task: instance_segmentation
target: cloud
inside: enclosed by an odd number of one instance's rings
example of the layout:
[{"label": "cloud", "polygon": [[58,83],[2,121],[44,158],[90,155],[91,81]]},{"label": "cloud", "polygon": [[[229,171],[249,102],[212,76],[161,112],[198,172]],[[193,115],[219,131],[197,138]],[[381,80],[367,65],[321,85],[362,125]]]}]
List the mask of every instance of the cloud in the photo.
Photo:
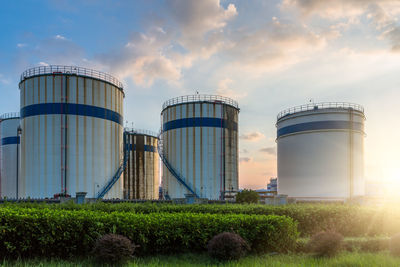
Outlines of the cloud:
[{"label": "cloud", "polygon": [[216,94],[228,97],[235,99],[239,99],[247,96],[247,92],[245,92],[242,90],[234,89],[233,90],[232,85],[234,81],[229,78],[227,78],[220,80],[218,83],[218,89],[216,90]]},{"label": "cloud", "polygon": [[400,52],[400,26],[397,21],[397,18],[393,17],[387,12],[378,4],[374,4],[369,6],[368,18],[372,19],[374,26],[375,24],[376,29],[381,31],[381,38],[389,40],[392,46],[392,51]]},{"label": "cloud", "polygon": [[249,157],[240,157],[239,160],[240,163],[245,162],[243,163],[247,163],[251,161],[252,159]]},{"label": "cloud", "polygon": [[219,34],[226,25],[228,21],[234,18],[238,13],[234,4],[228,4],[227,8],[222,7],[219,0],[204,0],[200,1],[196,0],[183,1],[177,0],[169,0],[167,6],[167,11],[175,22],[181,33],[179,41],[183,46],[195,53],[202,55],[203,57],[207,57],[219,47],[222,45],[221,40],[221,34]]},{"label": "cloud", "polygon": [[225,27],[228,20],[232,19],[233,17],[237,15],[237,11],[235,5],[231,4],[225,9],[220,5],[220,0],[204,0],[200,1],[194,0],[185,1],[175,0],[168,0],[167,4],[169,12],[182,30],[182,33],[187,36],[201,37],[206,33],[212,30],[219,29]]},{"label": "cloud", "polygon": [[156,27],[152,27],[146,34],[142,33],[134,33],[130,39],[123,48],[111,52],[106,54],[98,55],[97,58],[101,63],[106,65],[120,76],[125,77],[130,77],[137,84],[143,86],[151,86],[156,79],[163,79],[169,81],[175,81],[180,79],[181,75],[181,69],[185,64],[183,59],[180,63],[179,60],[175,61],[168,57],[168,46],[170,46],[173,41],[173,35],[164,31],[162,28]]},{"label": "cloud", "polygon": [[[302,17],[307,17],[314,16],[323,18],[329,21],[336,21],[342,19],[346,19],[349,21],[343,24],[351,24],[355,21],[359,22],[361,16],[365,15],[371,21],[371,25],[380,33],[379,38],[388,40],[392,47],[392,51],[396,52],[400,51],[400,26],[398,23],[396,15],[400,14],[400,7],[397,1],[389,0],[337,0],[333,1],[315,0],[284,0],[282,5],[283,9],[294,9],[299,11]],[[341,34],[336,29],[336,34]]]},{"label": "cloud", "polygon": [[124,47],[101,55],[98,55],[96,59],[102,64],[115,71],[122,77],[130,77],[138,85],[146,87],[150,86],[157,80],[163,80],[173,83],[179,81],[182,76],[182,70],[191,66],[195,60],[208,58],[219,50],[224,46],[224,39],[221,31],[226,25],[228,20],[232,19],[237,13],[235,6],[230,3],[226,9],[221,6],[220,0],[211,0],[199,1],[195,0],[185,1],[170,0],[162,10],[166,17],[163,23],[163,28],[159,25],[153,25],[149,27],[143,32],[137,32],[133,34]]},{"label": "cloud", "polygon": [[266,147],[261,149],[258,151],[265,153],[266,153],[270,155],[276,155],[276,148],[274,147]]},{"label": "cloud", "polygon": [[11,83],[11,80],[4,77],[4,75],[0,73],[0,83],[2,83],[8,85]]},{"label": "cloud", "polygon": [[57,37],[51,37],[49,38],[41,39],[31,44],[24,49],[18,50],[18,62],[20,66],[24,69],[32,64],[32,62],[39,62],[38,65],[75,65],[89,67],[96,67],[96,64],[93,62],[84,62],[85,51],[83,48],[72,41],[65,38]]},{"label": "cloud", "polygon": [[37,63],[39,64],[36,65],[43,66],[49,66],[49,64],[45,62],[41,62],[43,61]]},{"label": "cloud", "polygon": [[27,46],[27,44],[23,43],[19,43],[15,46],[17,46],[17,48],[22,48]]},{"label": "cloud", "polygon": [[67,40],[66,37],[65,37],[61,35],[56,35],[55,34],[54,39],[59,40]]},{"label": "cloud", "polygon": [[232,33],[230,42],[230,46],[225,53],[227,59],[233,62],[233,67],[251,72],[262,73],[287,67],[296,63],[305,58],[317,50],[323,48],[326,43],[326,36],[319,35],[306,26],[301,24],[289,21],[281,21],[274,16],[271,22],[259,27],[255,30],[241,28]]},{"label": "cloud", "polygon": [[257,131],[253,132],[241,135],[240,138],[241,139],[248,141],[257,141],[265,137],[263,134]]},{"label": "cloud", "polygon": [[302,16],[310,16],[314,15],[325,18],[333,19],[337,19],[358,16],[364,14],[367,8],[372,4],[381,4],[387,6],[389,6],[395,1],[391,0],[337,0],[333,1],[319,0],[283,0],[282,5],[283,8],[297,8]]}]

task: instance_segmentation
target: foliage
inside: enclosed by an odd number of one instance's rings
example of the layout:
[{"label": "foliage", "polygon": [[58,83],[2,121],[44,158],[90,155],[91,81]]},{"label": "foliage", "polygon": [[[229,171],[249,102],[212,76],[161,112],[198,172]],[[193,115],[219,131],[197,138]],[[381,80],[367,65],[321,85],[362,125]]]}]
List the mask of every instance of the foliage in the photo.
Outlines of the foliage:
[{"label": "foliage", "polygon": [[208,252],[210,256],[219,260],[237,260],[242,257],[246,255],[246,254],[250,248],[246,241],[239,235],[232,233],[228,232],[224,232],[217,235],[212,238],[209,242],[207,246]]},{"label": "foliage", "polygon": [[390,239],[390,251],[392,255],[396,256],[400,256],[400,233],[395,235]]},{"label": "foliage", "polygon": [[[138,257],[129,262],[129,266],[134,267],[154,267],[158,266],[169,267],[201,267],[205,266],[212,267],[219,267],[223,266],[230,267],[246,267],[250,266],[255,267],[276,266],[297,266],[318,267],[359,266],[396,267],[400,266],[400,257],[394,257],[385,252],[375,253],[361,253],[355,252],[351,253],[345,252],[331,258],[319,257],[313,257],[306,254],[253,255],[249,255],[240,259],[239,261],[231,262],[227,262],[223,264],[211,258],[205,253],[185,253],[169,255],[154,255],[146,257]],[[70,260],[50,259],[21,259],[14,261],[6,260],[1,262],[1,266],[6,267],[35,267],[39,266],[56,267],[88,267],[90,266],[97,267],[97,265],[92,265],[91,261],[79,258]]]},{"label": "foliage", "polygon": [[343,236],[333,231],[327,231],[325,232],[321,232],[316,234],[312,236],[308,244],[309,251],[313,253],[317,256],[330,257],[334,256],[339,252],[342,247],[343,240]]},{"label": "foliage", "polygon": [[216,234],[227,231],[237,233],[247,241],[253,250],[261,252],[270,251],[284,252],[293,249],[297,236],[296,223],[288,217],[271,215],[217,214],[169,213],[138,214],[123,212],[114,212],[108,213],[100,211],[83,210],[71,210],[36,208],[23,208],[16,205],[0,207],[0,256],[25,256],[70,257],[89,253],[95,241],[104,234],[112,233],[124,235],[138,245],[138,254],[204,251],[209,240]]},{"label": "foliage", "polygon": [[106,234],[97,240],[93,249],[92,253],[97,262],[101,263],[114,264],[119,264],[126,263],[132,256],[134,252],[135,247],[134,246],[129,239],[124,236],[120,235],[112,234]]},{"label": "foliage", "polygon": [[377,209],[374,207],[367,207],[354,205],[336,204],[294,204],[279,206],[259,205],[251,204],[247,205],[229,204],[200,204],[184,205],[157,203],[124,203],[116,204],[99,202],[97,203],[78,205],[73,203],[59,204],[42,204],[32,203],[4,204],[0,205],[0,209],[5,206],[30,207],[44,209],[51,209],[82,210],[101,211],[110,213],[116,211],[120,212],[141,213],[145,214],[154,213],[199,213],[222,214],[234,214],[283,215],[290,217],[298,222],[298,228],[301,236],[305,237],[310,236],[321,231],[325,231],[331,229],[347,237],[372,236],[392,235],[398,232],[398,225],[400,225],[400,208],[395,206],[391,207]]},{"label": "foliage", "polygon": [[378,237],[372,237],[368,238],[357,238],[345,239],[343,243],[343,245],[344,249],[350,252],[360,251],[363,252],[377,252],[387,250],[389,249],[389,243],[390,239],[386,238]]},{"label": "foliage", "polygon": [[252,190],[245,189],[240,192],[237,193],[236,198],[236,202],[242,204],[244,203],[249,204],[253,203],[256,204],[258,203],[260,197],[258,193],[257,192]]}]

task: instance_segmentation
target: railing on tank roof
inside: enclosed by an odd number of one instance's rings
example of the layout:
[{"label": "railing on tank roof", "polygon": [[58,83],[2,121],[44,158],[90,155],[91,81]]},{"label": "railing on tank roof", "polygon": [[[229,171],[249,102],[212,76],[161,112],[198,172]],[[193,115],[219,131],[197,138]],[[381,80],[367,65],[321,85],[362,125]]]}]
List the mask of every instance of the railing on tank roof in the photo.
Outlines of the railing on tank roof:
[{"label": "railing on tank roof", "polygon": [[102,80],[110,83],[123,90],[123,85],[118,79],[111,75],[103,72],[91,69],[81,67],[73,66],[50,65],[48,66],[40,66],[31,68],[25,71],[21,74],[20,81],[21,82],[27,78],[39,75],[52,74],[73,74]]},{"label": "railing on tank roof", "polygon": [[0,116],[0,120],[8,119],[13,118],[18,118],[20,117],[20,113],[18,112],[11,112],[3,114]]},{"label": "railing on tank roof", "polygon": [[315,103],[307,104],[290,108],[284,110],[280,112],[277,116],[277,120],[278,120],[285,116],[299,112],[306,111],[322,109],[329,109],[333,108],[338,109],[352,109],[364,113],[364,109],[361,105],[352,103],[344,102],[323,102],[319,103]]},{"label": "railing on tank roof", "polygon": [[200,95],[187,95],[173,98],[168,100],[164,102],[163,106],[163,110],[169,106],[177,105],[178,104],[194,102],[201,101],[207,101],[226,104],[230,105],[238,109],[239,107],[238,102],[237,102],[230,98],[217,95],[202,95],[198,94]]},{"label": "railing on tank roof", "polygon": [[125,126],[124,131],[131,134],[140,134],[152,136],[158,138],[158,134],[157,133],[150,130],[140,129],[126,127]]}]

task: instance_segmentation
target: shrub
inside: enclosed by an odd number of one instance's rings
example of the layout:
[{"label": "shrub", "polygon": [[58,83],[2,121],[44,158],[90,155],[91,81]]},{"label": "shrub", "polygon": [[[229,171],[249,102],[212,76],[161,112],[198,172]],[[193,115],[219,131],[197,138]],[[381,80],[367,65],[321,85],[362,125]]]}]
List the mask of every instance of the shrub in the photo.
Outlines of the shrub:
[{"label": "shrub", "polygon": [[400,233],[395,235],[390,239],[390,251],[392,255],[396,256],[400,256]]},{"label": "shrub", "polygon": [[236,198],[236,202],[239,203],[246,203],[248,204],[253,203],[257,204],[259,200],[259,195],[256,191],[244,189],[243,191],[237,193]]},{"label": "shrub", "polygon": [[372,238],[364,237],[366,238],[360,238],[344,240],[343,245],[344,249],[350,252],[360,251],[365,252],[377,252],[389,249],[389,239],[376,237]]},{"label": "shrub", "polygon": [[343,238],[343,236],[333,231],[327,231],[325,232],[321,232],[316,234],[312,236],[308,244],[309,251],[313,253],[317,256],[329,257],[334,256],[338,253],[342,246]]},{"label": "shrub", "polygon": [[99,263],[116,264],[120,264],[124,263],[131,258],[134,252],[134,246],[129,239],[124,236],[120,235],[112,234],[106,234],[97,240],[92,253],[95,259]]},{"label": "shrub", "polygon": [[296,242],[295,252],[299,253],[303,253],[307,252],[307,240],[305,239],[298,239]]},{"label": "shrub", "polygon": [[239,205],[235,204],[203,204],[181,205],[161,203],[112,203],[98,202],[94,203],[80,205],[72,203],[58,204],[25,203],[11,204],[13,203],[2,204],[0,208],[6,206],[33,208],[41,209],[72,210],[102,211],[107,213],[118,212],[143,213],[143,214],[156,213],[196,213],[229,214],[285,215],[298,222],[298,228],[302,237],[308,237],[321,231],[333,230],[347,237],[372,236],[390,236],[396,234],[399,230],[398,226],[400,223],[400,208],[395,206],[390,206],[378,209],[372,206],[362,206],[343,204],[295,204],[276,206],[253,204],[249,205],[243,204]]},{"label": "shrub", "polygon": [[137,254],[170,253],[186,251],[194,252],[206,250],[208,241],[215,235],[222,232],[235,232],[244,238],[255,251],[267,252],[272,251],[285,252],[293,249],[298,235],[297,230],[297,224],[290,217],[272,215],[214,214],[173,213],[138,214],[123,212],[116,212],[108,213],[99,211],[23,208],[13,207],[0,207],[0,252],[3,256],[24,257],[44,256],[49,257],[72,257],[85,255],[91,251],[96,240],[101,236],[110,232],[126,236],[140,246],[137,250]]},{"label": "shrub", "polygon": [[246,241],[239,235],[232,233],[228,232],[224,232],[217,235],[212,238],[209,242],[207,246],[209,255],[214,258],[221,260],[237,260],[242,257],[246,255],[247,252],[250,248]]}]

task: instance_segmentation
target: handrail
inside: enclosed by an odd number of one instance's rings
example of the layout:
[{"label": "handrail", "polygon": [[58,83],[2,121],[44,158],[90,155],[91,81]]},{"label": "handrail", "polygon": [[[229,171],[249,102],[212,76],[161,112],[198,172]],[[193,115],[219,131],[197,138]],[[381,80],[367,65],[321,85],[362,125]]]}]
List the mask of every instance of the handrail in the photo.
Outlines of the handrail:
[{"label": "handrail", "polygon": [[0,116],[0,120],[10,119],[13,118],[20,118],[20,113],[18,112],[8,112],[10,113],[5,113]]},{"label": "handrail", "polygon": [[[163,141],[161,137],[162,136],[162,132],[161,129],[158,137],[159,141],[158,140],[157,146],[158,152],[162,161],[165,165],[171,174],[176,178],[178,182],[186,188],[190,193],[194,194],[196,198],[200,198],[199,197],[191,187],[185,182],[183,177],[180,176],[178,172],[174,169],[166,158],[163,152]],[[170,197],[167,194],[168,198]]]},{"label": "handrail", "polygon": [[126,167],[129,159],[129,149],[126,149],[127,145],[129,146],[129,137],[128,139],[125,132],[124,135],[124,154],[123,158],[120,162],[120,165],[115,174],[102,189],[102,190],[98,192],[97,199],[102,199],[109,191],[112,187],[119,179]]},{"label": "handrail", "polygon": [[110,83],[123,90],[123,85],[118,79],[111,75],[103,72],[91,69],[81,67],[73,66],[51,65],[47,66],[41,66],[35,67],[28,69],[21,74],[20,78],[20,82],[24,81],[24,80],[34,76],[49,74],[72,74],[80,76],[84,76],[102,80]]},{"label": "handrail", "polygon": [[140,129],[125,127],[124,130],[126,133],[131,134],[139,134],[148,135],[153,137],[158,138],[158,134],[155,132],[148,130],[144,129]]},{"label": "handrail", "polygon": [[353,103],[345,102],[321,102],[319,103],[314,103],[297,106],[283,110],[277,116],[277,120],[278,120],[288,115],[300,112],[313,110],[324,109],[351,109],[364,113],[364,109],[361,105]]},{"label": "handrail", "polygon": [[164,102],[162,108],[163,110],[169,106],[171,106],[184,103],[199,102],[208,102],[221,103],[229,105],[235,107],[236,109],[240,109],[239,108],[238,102],[230,98],[217,95],[202,95],[198,94],[200,95],[187,95],[173,98],[168,100]]}]

